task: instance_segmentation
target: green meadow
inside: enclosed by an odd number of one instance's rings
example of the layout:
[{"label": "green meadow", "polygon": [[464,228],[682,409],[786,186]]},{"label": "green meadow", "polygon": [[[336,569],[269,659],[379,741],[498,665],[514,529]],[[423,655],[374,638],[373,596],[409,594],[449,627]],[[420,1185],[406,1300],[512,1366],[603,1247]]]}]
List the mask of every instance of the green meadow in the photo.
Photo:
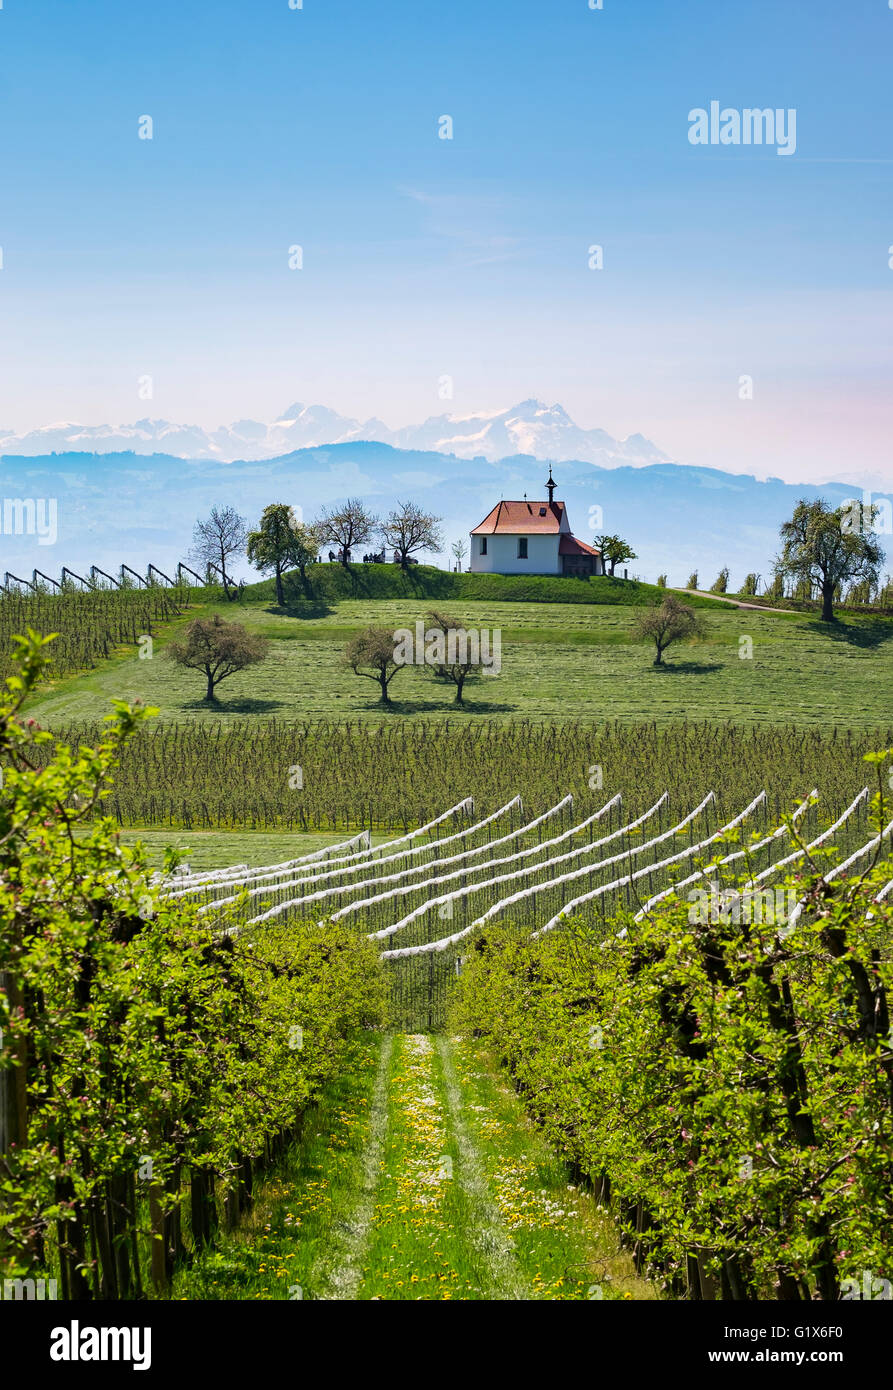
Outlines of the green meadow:
[{"label": "green meadow", "polygon": [[[633,634],[636,603],[501,602],[480,599],[356,598],[292,602],[284,611],[249,590],[245,602],[201,602],[157,630],[151,658],[141,660],[136,647],[124,648],[93,670],[52,683],[32,702],[28,712],[51,728],[102,719],[112,698],[138,699],[158,707],[165,721],[232,720],[245,718],[382,720],[442,717],[455,721],[531,719],[546,722],[569,719],[675,722],[688,719],[755,724],[868,728],[888,721],[893,710],[893,617],[846,615],[830,626],[810,615],[764,613],[715,604],[700,608],[703,632],[695,641],[670,648],[664,669],[653,667],[653,649]],[[501,672],[467,685],[465,710],[453,704],[453,687],[439,684],[424,667],[403,669],[393,680],[391,711],[379,707],[377,685],[354,674],[342,659],[346,641],[369,623],[411,628],[438,604],[468,627],[500,632]],[[216,705],[205,704],[203,678],[166,659],[165,648],[193,617],[215,612],[266,636],[272,642],[267,660],[220,683]]]}]

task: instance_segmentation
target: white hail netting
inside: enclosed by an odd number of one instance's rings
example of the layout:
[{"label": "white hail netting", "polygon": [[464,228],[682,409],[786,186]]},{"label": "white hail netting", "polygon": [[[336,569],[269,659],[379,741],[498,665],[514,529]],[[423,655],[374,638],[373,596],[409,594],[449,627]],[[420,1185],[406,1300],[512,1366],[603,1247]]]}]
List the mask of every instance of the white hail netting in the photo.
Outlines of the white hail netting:
[{"label": "white hail netting", "polygon": [[[466,885],[452,891],[432,897],[396,922],[381,930],[369,933],[371,939],[385,939],[404,929],[433,908],[440,908],[458,901],[475,893],[489,890],[501,884],[544,872],[570,860],[592,852],[624,835],[632,834],[657,811],[667,797],[665,792],[656,804],[640,817],[599,840],[590,842],[572,851],[510,873],[497,875],[481,884]],[[588,874],[631,853],[637,853],[647,846],[624,849],[621,854],[583,867],[563,876],[564,879]],[[603,815],[620,798],[614,797],[598,814]],[[547,882],[550,886],[564,880],[550,875]],[[678,827],[674,827],[664,835],[675,834]]]},{"label": "white hail netting", "polygon": [[[893,892],[893,879],[890,879],[875,896],[874,901],[878,903],[882,902],[889,895]],[[869,912],[866,918],[867,922],[875,920],[875,913]]]},{"label": "white hail netting", "polygon": [[197,891],[205,888],[227,885],[233,882],[242,882],[268,874],[285,871],[301,865],[323,860],[360,845],[371,849],[371,835],[368,829],[349,839],[290,860],[275,864],[261,866],[253,869],[247,864],[231,865],[218,870],[199,873],[174,873],[165,882],[166,888],[179,890],[176,894],[168,893],[163,896],[186,896],[188,891]]},{"label": "white hail netting", "polygon": [[[345,842],[343,846],[333,846],[332,850],[344,848],[358,840],[365,839],[368,847],[355,853],[328,860],[329,865],[352,865],[361,860],[369,861],[370,857],[378,855],[399,845],[408,844],[434,829],[450,817],[463,812],[473,812],[474,806],[473,798],[467,797],[448,810],[419,828],[403,836],[374,847],[368,844],[369,832],[364,830],[352,841]],[[319,851],[294,861],[288,861],[283,865],[262,866],[243,875],[239,872],[244,866],[222,873],[229,874],[229,881],[221,880],[222,886],[231,887],[243,882],[279,877],[291,867],[310,862],[319,857]],[[442,842],[433,841],[403,853],[420,852]],[[188,895],[192,890],[191,886],[184,893],[177,892],[167,895],[174,898]],[[471,833],[476,827],[469,827],[458,835]],[[515,798],[508,806],[514,805],[521,798]],[[209,887],[215,887],[219,884],[214,880]]]},{"label": "white hail netting", "polygon": [[[338,892],[351,890],[355,885],[344,883],[344,875],[362,872],[369,868],[368,863],[343,869],[335,869],[306,878],[293,879],[248,890],[248,899],[298,888],[304,891],[251,920],[250,925],[265,920],[297,905],[328,895],[328,890],[306,891],[329,880],[339,880],[331,886]],[[479,833],[498,819],[506,815],[515,807],[523,810],[521,798],[517,796],[496,811],[477,823],[451,835],[374,861],[374,869],[416,854],[428,853],[443,846]],[[228,898],[218,899],[201,907],[198,911],[203,912],[237,901],[241,894]]]},{"label": "white hail netting", "polygon": [[[540,816],[504,836],[455,855],[437,859],[434,863],[409,867],[388,875],[377,875],[350,885],[340,881],[329,887],[277,904],[275,908],[250,920],[246,925],[252,925],[296,907],[346,893],[353,893],[387,884],[393,885],[414,875],[428,873],[447,864],[458,863],[491,851],[497,847],[531,832],[572,804],[573,799],[570,794]],[[552,841],[541,842],[528,849],[500,859],[488,859],[480,864],[468,864],[451,877],[489,871],[493,864],[501,864],[540,852],[584,828],[596,817],[590,818]],[[437,878],[429,878],[419,882],[391,888],[343,908],[331,915],[333,921],[360,907],[389,900],[393,897],[420,891],[441,880]],[[619,800],[618,794],[609,805]],[[377,868],[382,861],[375,862]]]},{"label": "white hail netting", "polygon": [[[464,851],[447,859],[436,859],[429,865],[418,865],[399,870],[393,874],[384,874],[376,873],[372,878],[364,878],[357,883],[345,883],[344,878],[335,874],[321,874],[312,880],[300,880],[296,887],[312,888],[314,883],[320,883],[326,878],[338,877],[338,882],[312,892],[305,892],[297,898],[289,898],[287,902],[281,902],[245,923],[252,926],[295,908],[299,908],[310,902],[321,902],[325,898],[338,897],[346,892],[360,892],[384,883],[398,883],[401,879],[417,873],[430,873],[433,867],[439,867],[444,863],[454,863],[473,855],[481,855],[510,840],[516,840],[519,835],[529,834],[552,816],[556,815],[568,806],[573,805],[573,796],[568,795],[541,815],[511,833]],[[508,811],[513,806],[520,805],[520,795],[496,812],[460,835],[452,835],[447,840],[435,841],[434,844],[448,845],[449,840],[458,840],[474,830],[479,830]],[[389,898],[395,891],[415,892],[427,884],[421,883],[410,884],[402,890],[392,890],[368,900],[376,902]],[[478,873],[490,866],[490,859],[482,865],[469,865],[459,873]],[[374,870],[394,859],[404,858],[402,855],[393,855],[386,859],[377,859],[374,865]],[[532,853],[539,852],[543,845],[534,845]],[[286,886],[295,888],[295,883]]]},{"label": "white hail netting", "polygon": [[[462,930],[433,942],[381,952],[381,959],[392,959],[443,951],[466,937],[478,927],[512,905],[543,892],[553,891],[562,884],[579,879],[619,861],[643,852],[671,836],[680,833],[715,797],[711,791],[699,805],[675,826],[640,846],[627,846],[620,854],[529,886],[495,903],[483,914]],[[665,792],[657,804],[636,820],[605,839],[610,839],[633,831],[653,814],[666,796]],[[369,934],[377,938],[400,929],[420,913],[416,912],[386,931]],[[517,874],[497,876],[492,882],[492,886],[524,875]],[[570,856],[561,856],[556,860],[536,868],[542,870]],[[446,900],[464,895],[462,890],[454,894],[444,896]],[[655,866],[648,866],[641,872],[648,873]],[[435,905],[442,900],[435,898],[429,905]],[[627,878],[616,881],[623,885]],[[596,895],[587,894],[586,899]]]},{"label": "white hail netting", "polygon": [[[831,882],[845,872],[850,866],[880,847],[884,839],[889,838],[893,829],[893,819],[879,833],[828,872],[823,873],[822,877],[825,883]],[[792,912],[784,933],[785,935],[793,929],[803,912],[807,900],[804,896],[797,904]]]},{"label": "white hail netting", "polygon": [[[397,921],[367,933],[370,939],[386,940],[438,908],[440,917],[452,914],[452,904],[486,891],[496,900],[464,928],[438,940],[381,951],[382,961],[445,951],[516,905],[546,893],[558,894],[563,906],[533,937],[553,929],[580,908],[693,858],[742,824],[767,797],[763,791],[732,820],[712,834],[662,859],[651,858],[637,870],[631,862],[685,831],[715,798],[713,791],[674,826],[637,845],[630,841],[669,798],[666,791],[649,810],[611,833],[556,855],[552,851],[588,830],[623,801],[619,793],[585,819],[549,839],[495,857],[495,851],[519,841],[574,805],[570,794],[531,821],[497,837],[467,848],[468,841],[523,804],[519,796],[473,825],[434,840],[420,839],[456,813],[473,811],[473,799],[467,798],[420,829],[371,849],[368,832],[295,860],[250,870],[243,866],[187,877],[167,880],[172,897],[220,891],[231,895],[204,902],[200,912],[286,892],[291,896],[249,920],[246,925],[258,925],[292,910],[336,896],[366,894],[330,913],[333,921],[370,909],[373,921],[389,922],[390,906],[415,893],[425,898]],[[703,882],[715,868],[740,861],[767,849],[793,830],[819,794],[814,790],[794,811],[791,822],[655,892],[636,915],[637,922],[657,904],[693,883]],[[864,787],[838,819],[818,836],[752,876],[743,887],[744,894],[825,844],[869,797]],[[882,831],[823,876],[828,883],[880,847],[893,831],[893,820]],[[626,872],[567,900],[564,886],[600,874],[623,861]],[[623,849],[605,858],[589,859],[601,848],[626,836]],[[791,930],[805,907],[805,897],[797,904],[786,930]],[[499,896],[503,885],[520,881],[524,885],[508,896]],[[876,895],[877,903],[893,894],[893,878]],[[444,855],[441,851],[459,841],[465,842],[460,852]],[[565,872],[557,872],[576,859],[585,861]],[[459,880],[461,885],[444,892],[436,891]],[[362,841],[363,850],[344,853]],[[232,926],[224,934],[236,934],[242,929]],[[382,870],[400,863],[394,873]],[[422,862],[405,863],[423,855]],[[512,865],[509,872],[493,872]]]},{"label": "white hail netting", "polygon": [[[619,793],[597,812],[553,839],[541,842],[510,855],[489,859],[478,865],[468,865],[451,873],[433,876],[419,883],[402,885],[349,904],[332,914],[333,921],[378,904],[460,878],[466,878],[469,874],[482,872],[543,853],[585,830],[622,800]],[[525,832],[536,828],[571,799],[567,798],[558,805],[521,829]],[[434,866],[424,866],[425,872],[434,867],[438,869],[466,858],[468,854],[439,859]],[[519,831],[481,848],[494,848],[523,832]],[[381,884],[404,877],[409,872],[418,873],[419,868],[376,881]],[[573,853],[580,853],[592,850],[598,844],[604,844],[605,840],[588,843]],[[374,880],[356,887],[372,886]],[[531,867],[538,869],[546,867],[544,863]],[[480,854],[480,849],[468,853]]]},{"label": "white hail netting", "polygon": [[868,796],[868,789],[864,788],[856,797],[850,805],[832,825],[827,828],[814,840],[806,845],[805,849],[799,848],[789,855],[763,870],[745,885],[745,891],[749,891],[756,885],[782,868],[786,867],[802,858],[804,854],[820,847],[826,841],[846,822],[856,809],[859,804]]},{"label": "white hail netting", "polygon": [[[669,897],[677,894],[682,889],[706,877],[713,867],[724,866],[755,854],[790,832],[789,827],[782,825],[765,838],[743,849],[720,858],[715,863],[697,871],[649,898],[636,915],[635,921],[641,921],[652,908]],[[795,823],[805,812],[817,796],[817,792],[814,788],[808,798],[795,809],[792,819]],[[772,872],[778,865],[770,865],[764,874]]]},{"label": "white hail netting", "polygon": [[[536,937],[552,929],[579,907],[609,892],[631,884],[657,870],[661,870],[686,858],[690,858],[742,823],[767,796],[764,790],[734,819],[705,839],[673,855],[573,899],[543,927],[532,935]],[[627,931],[624,927],[621,936]]]}]

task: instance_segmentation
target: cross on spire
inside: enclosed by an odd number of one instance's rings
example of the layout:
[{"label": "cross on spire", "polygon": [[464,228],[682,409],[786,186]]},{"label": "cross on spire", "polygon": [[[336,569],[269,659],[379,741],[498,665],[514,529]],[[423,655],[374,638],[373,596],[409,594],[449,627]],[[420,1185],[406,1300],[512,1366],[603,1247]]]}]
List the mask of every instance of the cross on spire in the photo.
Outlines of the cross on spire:
[{"label": "cross on spire", "polygon": [[552,477],[552,471],[550,465],[549,476],[546,486],[548,493],[548,498],[550,505],[553,501],[553,497],[556,485]]}]

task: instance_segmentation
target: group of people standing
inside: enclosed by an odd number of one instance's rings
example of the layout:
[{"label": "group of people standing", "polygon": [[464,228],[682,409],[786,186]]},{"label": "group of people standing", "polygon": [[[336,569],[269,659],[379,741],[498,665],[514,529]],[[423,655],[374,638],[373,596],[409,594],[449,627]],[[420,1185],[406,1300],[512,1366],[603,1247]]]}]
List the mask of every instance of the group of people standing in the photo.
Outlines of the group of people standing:
[{"label": "group of people standing", "polygon": [[[350,564],[352,560],[352,553],[350,549],[345,550],[341,548],[337,551],[329,550],[327,558],[329,563],[343,563]],[[364,554],[362,558],[363,563],[373,563],[382,564],[387,563],[387,552],[383,550],[379,553]],[[400,551],[394,550],[393,563],[400,564],[401,560]],[[409,563],[416,563],[410,556]]]}]

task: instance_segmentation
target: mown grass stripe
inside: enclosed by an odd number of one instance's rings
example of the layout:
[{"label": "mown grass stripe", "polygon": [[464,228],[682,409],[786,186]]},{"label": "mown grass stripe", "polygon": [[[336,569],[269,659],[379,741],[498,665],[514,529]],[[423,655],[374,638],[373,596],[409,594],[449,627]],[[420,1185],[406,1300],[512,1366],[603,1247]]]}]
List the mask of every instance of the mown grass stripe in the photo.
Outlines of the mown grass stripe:
[{"label": "mown grass stripe", "polygon": [[451,1125],[458,1149],[460,1180],[468,1199],[473,1219],[469,1235],[485,1262],[489,1284],[495,1297],[502,1300],[527,1300],[530,1296],[530,1291],[518,1264],[513,1242],[492,1199],[484,1168],[463,1116],[463,1100],[454,1069],[450,1041],[443,1035],[438,1035],[436,1045],[442,1071],[444,1088]]},{"label": "mown grass stripe", "polygon": [[338,1234],[313,1272],[310,1290],[319,1289],[318,1297],[325,1300],[355,1300],[363,1275],[362,1262],[368,1242],[374,1211],[375,1198],[379,1183],[388,1121],[388,1094],[394,1038],[388,1034],[382,1045],[370,1112],[369,1131],[362,1158],[361,1194],[357,1205],[349,1219],[340,1225]]}]

